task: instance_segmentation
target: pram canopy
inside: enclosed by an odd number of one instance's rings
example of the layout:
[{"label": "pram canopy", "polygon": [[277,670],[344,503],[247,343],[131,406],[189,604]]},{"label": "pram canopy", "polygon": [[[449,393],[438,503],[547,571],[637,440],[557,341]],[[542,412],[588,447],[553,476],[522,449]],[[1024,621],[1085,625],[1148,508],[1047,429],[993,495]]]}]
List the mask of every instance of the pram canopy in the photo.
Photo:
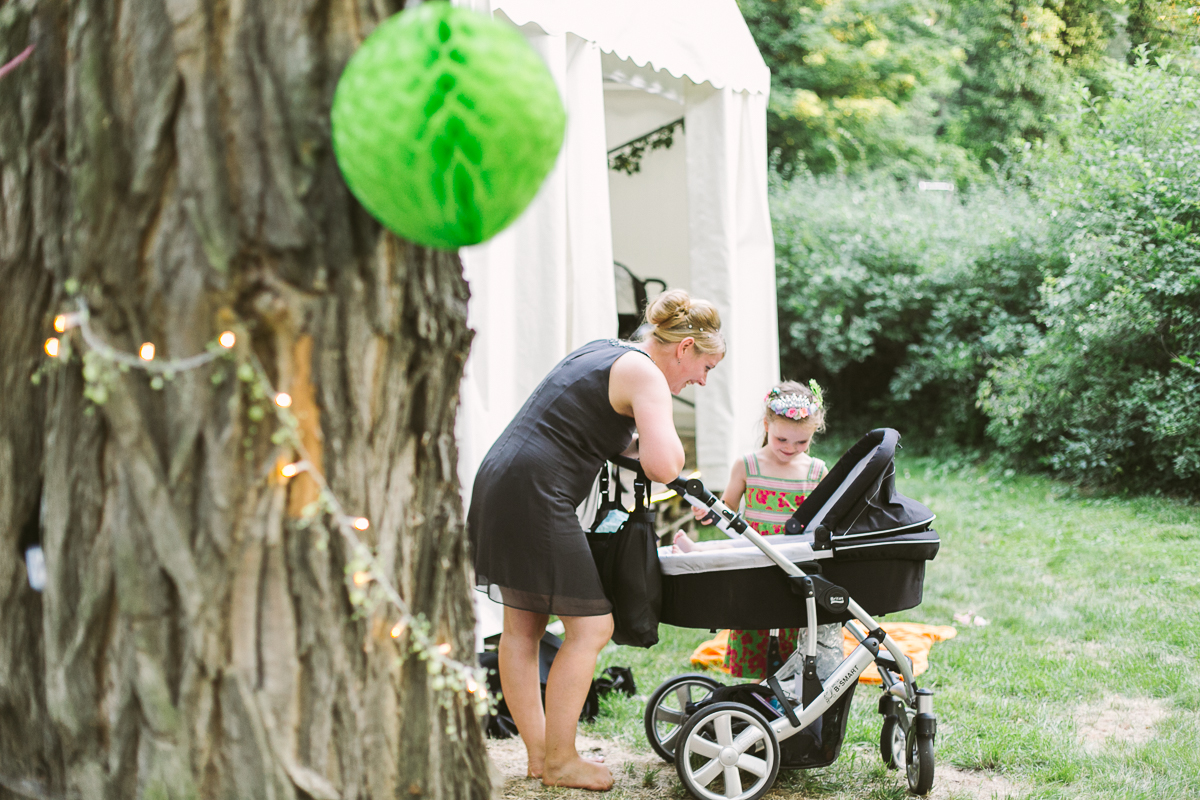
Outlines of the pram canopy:
[{"label": "pram canopy", "polygon": [[[931,526],[935,515],[921,503],[901,495],[895,488],[894,454],[900,436],[893,428],[871,430],[843,456],[787,522],[788,535],[767,537],[770,547],[809,574],[819,573],[842,588],[870,614],[886,614],[914,607],[921,603],[925,563],[935,557],[941,542]],[[748,542],[742,540],[729,549],[674,553],[659,551],[663,582],[662,622],[683,627],[757,629],[800,627],[806,618],[803,599],[795,592],[795,585],[777,564]],[[817,613],[820,624],[849,620],[849,612],[834,613],[822,607]]]},{"label": "pram canopy", "polygon": [[931,560],[936,554],[939,544],[936,536],[907,535],[926,533],[936,516],[924,505],[896,491],[894,456],[900,437],[897,431],[887,428],[873,430],[864,436],[840,458],[833,468],[793,514],[785,527],[788,534],[813,533],[815,547],[831,546],[837,558],[846,559],[892,557],[914,560]]}]

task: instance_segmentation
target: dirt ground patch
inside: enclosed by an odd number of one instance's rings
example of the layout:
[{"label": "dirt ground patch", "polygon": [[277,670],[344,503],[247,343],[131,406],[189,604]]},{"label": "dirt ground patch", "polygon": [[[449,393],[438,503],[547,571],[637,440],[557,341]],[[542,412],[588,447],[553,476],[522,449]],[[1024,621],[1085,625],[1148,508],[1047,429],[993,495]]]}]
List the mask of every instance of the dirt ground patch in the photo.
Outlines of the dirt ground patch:
[{"label": "dirt ground patch", "polygon": [[929,796],[932,800],[1003,800],[1022,797],[1026,794],[1027,790],[1009,781],[1001,775],[989,772],[960,770],[950,766],[936,765],[934,787]]},{"label": "dirt ground patch", "polygon": [[[603,797],[640,798],[660,798],[669,792],[669,787],[677,783],[673,768],[652,754],[631,751],[610,740],[598,739],[580,735],[577,739],[577,747],[582,755],[603,755],[613,773],[615,782],[613,791]],[[488,751],[493,767],[493,782],[496,787],[495,797],[507,800],[532,800],[536,798],[555,798],[559,800],[594,800],[601,795],[586,791],[543,786],[540,781],[526,777],[526,756],[524,746],[518,738],[500,740],[488,740]]]},{"label": "dirt ground patch", "polygon": [[1110,742],[1120,745],[1141,745],[1151,740],[1156,724],[1168,715],[1169,707],[1163,700],[1148,698],[1132,698],[1111,695],[1096,703],[1081,706],[1076,713],[1080,743],[1087,752],[1097,755]]},{"label": "dirt ground patch", "polygon": [[[664,763],[653,754],[633,752],[611,741],[580,736],[577,743],[581,753],[602,754],[613,771],[615,784],[612,792],[604,795],[578,790],[545,787],[537,780],[526,778],[525,750],[519,739],[488,740],[488,751],[493,767],[493,780],[496,787],[495,796],[501,800],[596,800],[601,796],[608,800],[657,800],[664,797],[685,798],[689,797],[679,784],[673,766]],[[1005,800],[1022,796],[1026,791],[997,774],[978,771],[966,771],[939,764],[936,768],[934,787],[928,798],[932,800]],[[789,791],[786,795],[790,800],[804,800],[804,794]],[[777,789],[765,796],[769,799],[786,796]],[[897,774],[897,785],[901,785],[904,779]]]}]

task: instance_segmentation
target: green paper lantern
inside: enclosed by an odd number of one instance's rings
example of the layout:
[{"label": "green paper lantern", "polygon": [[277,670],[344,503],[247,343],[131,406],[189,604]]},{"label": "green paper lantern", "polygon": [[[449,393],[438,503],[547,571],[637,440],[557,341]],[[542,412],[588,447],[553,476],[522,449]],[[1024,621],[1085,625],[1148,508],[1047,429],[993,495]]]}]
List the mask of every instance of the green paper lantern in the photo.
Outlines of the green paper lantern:
[{"label": "green paper lantern", "polygon": [[565,130],[565,112],[552,76],[518,31],[477,13],[442,2],[430,2],[387,19],[368,37],[349,62],[336,87],[331,114],[334,153],[346,183],[364,207],[393,232],[409,240],[431,247],[453,249],[487,240],[515,220],[533,198],[558,156]]}]

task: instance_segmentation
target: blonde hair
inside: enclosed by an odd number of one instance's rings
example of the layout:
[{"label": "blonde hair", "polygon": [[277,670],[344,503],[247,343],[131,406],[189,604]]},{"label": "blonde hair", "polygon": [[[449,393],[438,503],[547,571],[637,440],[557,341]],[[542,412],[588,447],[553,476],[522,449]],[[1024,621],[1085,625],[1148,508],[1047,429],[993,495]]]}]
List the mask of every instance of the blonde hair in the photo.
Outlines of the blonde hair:
[{"label": "blonde hair", "polygon": [[722,353],[726,352],[726,343],[720,331],[721,322],[718,312],[712,304],[703,300],[693,298],[684,290],[676,289],[662,293],[649,304],[645,313],[645,321],[652,327],[643,337],[643,341],[652,338],[662,344],[675,344],[689,337],[694,338],[696,351],[700,354]]},{"label": "blonde hair", "polygon": [[[783,381],[773,386],[764,399],[764,426],[769,425],[773,419],[783,419],[789,421],[815,425],[814,433],[822,433],[826,428],[826,405],[819,386],[812,380],[809,387],[795,381]],[[799,418],[789,416],[785,413],[778,413],[772,406],[772,402],[783,406],[803,407],[806,411],[806,416]],[[763,446],[767,445],[768,437],[764,431]]]}]

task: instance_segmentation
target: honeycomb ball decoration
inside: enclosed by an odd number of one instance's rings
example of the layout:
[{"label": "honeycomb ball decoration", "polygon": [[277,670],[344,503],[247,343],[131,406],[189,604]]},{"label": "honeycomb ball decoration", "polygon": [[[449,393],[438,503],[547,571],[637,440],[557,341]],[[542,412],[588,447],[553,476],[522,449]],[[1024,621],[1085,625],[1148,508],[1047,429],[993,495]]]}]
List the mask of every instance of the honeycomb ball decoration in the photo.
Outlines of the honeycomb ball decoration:
[{"label": "honeycomb ball decoration", "polygon": [[337,84],[331,114],[334,154],[348,187],[367,210],[394,233],[413,242],[440,249],[453,249],[487,240],[515,220],[534,197],[561,150],[565,128],[565,112],[554,81],[542,61],[518,32],[475,12],[442,2],[428,2],[387,19],[367,38],[349,62]]}]

